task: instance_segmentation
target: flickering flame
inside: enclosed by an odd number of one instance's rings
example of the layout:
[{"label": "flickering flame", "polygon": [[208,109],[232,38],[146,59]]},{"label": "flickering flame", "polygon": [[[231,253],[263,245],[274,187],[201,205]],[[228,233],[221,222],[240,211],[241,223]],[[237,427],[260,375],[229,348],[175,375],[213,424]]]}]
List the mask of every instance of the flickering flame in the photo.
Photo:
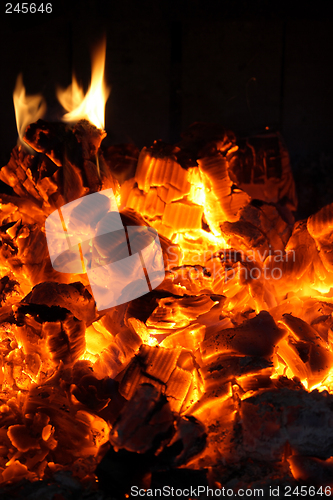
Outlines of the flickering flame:
[{"label": "flickering flame", "polygon": [[104,78],[106,47],[106,42],[104,39],[102,44],[95,52],[92,59],[92,70],[91,83],[90,87],[85,95],[83,89],[78,83],[74,74],[72,78],[72,84],[66,89],[57,89],[57,96],[59,101],[67,112],[62,118],[65,122],[75,122],[81,119],[86,119],[96,126],[97,128],[104,129],[105,123],[105,105],[111,89],[106,86]]},{"label": "flickering flame", "polygon": [[22,73],[17,78],[15,89],[13,94],[13,98],[17,128],[20,142],[25,144],[26,148],[33,150],[23,142],[23,136],[26,129],[29,124],[34,122],[43,117],[46,111],[46,104],[42,96],[39,94],[27,96],[23,82]]}]

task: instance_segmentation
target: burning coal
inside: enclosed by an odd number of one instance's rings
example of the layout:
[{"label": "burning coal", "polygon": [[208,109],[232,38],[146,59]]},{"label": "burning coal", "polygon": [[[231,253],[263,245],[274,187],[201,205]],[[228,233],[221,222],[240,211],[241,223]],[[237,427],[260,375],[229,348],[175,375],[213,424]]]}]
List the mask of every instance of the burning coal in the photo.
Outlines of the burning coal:
[{"label": "burning coal", "polygon": [[[66,112],[63,123],[47,123],[40,118],[44,108],[40,97],[26,98],[22,80],[18,80],[14,98],[20,140],[7,165],[0,170],[0,179],[12,187],[12,195],[0,196],[0,301],[1,391],[0,472],[3,488],[24,487],[23,479],[66,492],[70,481],[74,489],[97,486],[116,497],[126,495],[132,487],[153,488],[179,481],[184,485],[239,488],[280,484],[295,486],[305,481],[317,488],[332,486],[333,301],[332,297],[333,273],[332,246],[333,205],[328,205],[307,220],[294,222],[297,200],[288,155],[280,136],[273,134],[241,140],[223,127],[194,123],[175,146],[156,141],[140,152],[132,145],[104,147],[104,108],[108,93],[104,80],[105,45],[93,65],[91,87],[85,96],[74,77],[70,88],[57,94]],[[66,267],[61,259],[56,266],[46,239],[45,223],[52,214],[62,214],[63,229],[77,237],[71,248],[77,252],[79,264],[89,264],[89,251],[101,266],[111,258],[120,259],[128,249],[123,230],[108,239],[92,232],[91,219],[98,225],[117,212],[121,228],[135,228],[135,251],[142,252],[144,228],[157,235],[166,278],[142,294],[138,294],[139,278],[132,274],[129,284],[134,300],[119,301],[115,307],[97,308],[91,283],[83,269]],[[87,195],[110,191],[118,208],[110,212],[107,198],[84,211]],[[74,226],[67,225],[65,206],[80,199]],[[115,279],[103,276],[97,286],[115,291]],[[151,276],[147,263],[143,277]]]}]

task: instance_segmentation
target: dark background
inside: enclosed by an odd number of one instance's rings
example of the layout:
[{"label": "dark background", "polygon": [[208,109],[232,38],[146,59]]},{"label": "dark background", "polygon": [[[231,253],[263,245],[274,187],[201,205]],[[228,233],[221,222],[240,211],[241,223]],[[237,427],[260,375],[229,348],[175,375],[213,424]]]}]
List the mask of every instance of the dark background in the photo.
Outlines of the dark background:
[{"label": "dark background", "polygon": [[73,1],[55,0],[52,14],[5,14],[5,2],[1,2],[1,82],[0,149],[1,165],[6,164],[17,138],[12,95],[17,75],[21,72],[28,93],[43,93],[48,103],[48,119],[57,120],[61,114],[55,96],[56,85],[67,86],[71,81],[72,68],[86,89],[90,80],[90,50],[105,31],[107,38],[106,77],[112,89],[106,108],[106,127],[109,143],[133,142],[140,147],[151,144],[154,138],[176,143],[182,130],[195,121],[206,121],[219,123],[243,135],[263,132],[266,128],[281,131],[290,153],[300,200],[299,217],[305,217],[333,199],[333,116],[332,75],[333,21],[329,2],[316,1],[311,5],[291,1],[287,3],[270,0],[204,2],[199,0],[184,1],[132,0],[99,0]]}]

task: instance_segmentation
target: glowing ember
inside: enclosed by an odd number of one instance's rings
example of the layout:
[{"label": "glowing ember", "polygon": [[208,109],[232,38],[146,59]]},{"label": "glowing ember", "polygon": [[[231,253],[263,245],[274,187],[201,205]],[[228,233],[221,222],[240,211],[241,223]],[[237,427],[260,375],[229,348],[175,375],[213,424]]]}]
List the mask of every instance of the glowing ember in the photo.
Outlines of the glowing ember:
[{"label": "glowing ember", "polygon": [[[333,268],[332,251],[333,203],[304,221],[293,222],[297,199],[288,157],[278,134],[238,141],[231,131],[203,124],[193,124],[174,147],[158,141],[139,152],[133,145],[103,148],[104,108],[108,93],[104,81],[105,42],[93,62],[91,87],[85,96],[74,77],[70,88],[57,94],[67,112],[63,120],[77,123],[73,126],[36,121],[44,109],[40,96],[27,98],[19,76],[14,98],[19,134],[39,155],[35,157],[16,146],[8,164],[0,170],[0,179],[13,187],[16,196],[0,196],[0,384],[0,480],[8,484],[22,479],[58,481],[59,472],[69,472],[82,482],[98,483],[114,497],[125,495],[136,481],[143,487],[169,480],[169,475],[176,470],[217,488],[220,484],[244,485],[244,477],[270,485],[272,478],[331,486],[333,433]],[[141,278],[124,265],[124,271],[131,279],[126,292],[137,298],[128,302],[119,300],[116,307],[97,311],[90,285],[81,265],[67,273],[60,236],[79,243],[86,270],[95,261],[102,266],[120,260],[125,250],[135,255],[146,251],[143,226],[152,226],[159,234],[164,281],[143,296],[135,293],[151,271],[143,257],[140,261]],[[84,196],[109,189],[116,195],[113,210],[107,198],[90,206]],[[56,236],[48,253],[45,232],[53,214],[64,214],[54,229]],[[98,275],[101,288],[115,292],[115,284],[102,272]],[[117,203],[120,231],[109,231]],[[53,250],[58,255],[56,269],[50,264]],[[131,227],[137,232],[132,246]]]}]

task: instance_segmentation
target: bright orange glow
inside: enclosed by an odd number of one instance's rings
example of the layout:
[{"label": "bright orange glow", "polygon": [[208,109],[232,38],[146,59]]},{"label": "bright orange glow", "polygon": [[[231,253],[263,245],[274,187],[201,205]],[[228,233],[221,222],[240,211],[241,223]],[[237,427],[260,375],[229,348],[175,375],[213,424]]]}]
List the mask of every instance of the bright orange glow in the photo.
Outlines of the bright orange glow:
[{"label": "bright orange glow", "polygon": [[230,382],[222,391],[221,389],[221,394],[207,395],[207,393],[196,403],[191,407],[188,413],[204,421],[209,415],[215,411],[219,411],[223,402],[227,401],[232,395],[232,388]]},{"label": "bright orange glow", "polygon": [[82,119],[86,119],[100,129],[104,129],[105,123],[105,105],[111,89],[106,86],[104,78],[106,47],[106,42],[104,38],[103,42],[94,53],[92,59],[92,66],[91,83],[90,87],[85,95],[83,89],[78,83],[75,76],[72,77],[72,84],[66,89],[58,89],[57,94],[58,100],[67,112],[62,118],[65,122],[76,122]]},{"label": "bright orange glow", "polygon": [[98,357],[103,349],[106,348],[112,339],[112,337],[106,328],[97,321],[90,326],[86,329],[86,349],[85,353],[81,357],[81,359],[85,359],[95,361]]},{"label": "bright orange glow", "polygon": [[18,75],[14,91],[13,96],[17,129],[19,137],[19,141],[25,145],[31,152],[33,151],[23,140],[24,133],[28,125],[43,117],[46,111],[46,104],[42,96],[38,94],[27,96],[23,82],[22,74]]},{"label": "bright orange glow", "polygon": [[[4,254],[1,262],[6,280],[0,276],[0,307],[13,275],[21,287],[14,302],[4,303],[4,317],[16,318],[0,329],[0,381],[3,393],[8,393],[8,404],[0,404],[0,414],[11,423],[14,401],[17,408],[27,409],[26,420],[34,419],[30,426],[12,424],[0,447],[5,457],[0,465],[0,481],[29,476],[43,467],[33,463],[35,450],[46,452],[44,466],[58,468],[48,450],[63,446],[62,432],[74,422],[74,457],[81,460],[99,457],[99,447],[110,442],[116,451],[122,447],[112,443],[109,431],[121,421],[117,415],[134,396],[141,385],[149,384],[165,397],[172,415],[154,413],[153,426],[175,421],[175,425],[190,416],[196,417],[207,428],[207,458],[214,447],[216,456],[228,462],[237,424],[247,437],[246,418],[253,418],[250,399],[267,391],[279,392],[280,387],[333,392],[333,258],[331,250],[333,234],[333,207],[311,221],[303,221],[291,231],[292,222],[283,221],[273,203],[258,203],[236,185],[228,157],[239,146],[228,147],[217,141],[196,159],[183,157],[181,146],[170,147],[157,142],[141,151],[135,171],[137,148],[124,157],[124,172],[120,153],[113,156],[112,149],[102,154],[96,144],[105,134],[105,106],[110,91],[104,80],[106,45],[105,39],[93,56],[90,88],[85,92],[74,75],[70,86],[56,93],[66,112],[62,121],[73,123],[88,119],[81,127],[90,148],[90,135],[98,137],[89,151],[97,159],[75,163],[82,148],[58,160],[56,140],[44,154],[63,169],[51,178],[35,176],[35,160],[43,161],[42,167],[48,174],[49,160],[27,156],[22,148],[15,148],[11,165],[17,160],[21,169],[7,169],[6,174],[14,187],[18,182],[22,193],[36,196],[35,184],[45,196],[39,203],[48,201],[47,188],[54,196],[53,204],[65,201],[66,188],[86,173],[87,184],[81,184],[85,190],[103,189],[118,182],[107,172],[125,174],[126,182],[119,182],[115,196],[122,215],[139,224],[155,227],[163,241],[166,277],[149,295],[99,313],[93,303],[87,277],[68,273],[67,279],[76,289],[72,292],[59,292],[59,306],[58,297],[31,295],[27,304],[21,295],[28,295],[34,284],[27,270],[36,264],[26,241],[34,236],[33,216],[24,203],[16,208],[14,202],[0,204],[0,213],[4,212],[2,233]],[[78,240],[82,266],[88,273],[94,258],[101,266],[108,258],[102,239],[93,246],[90,225],[81,211],[73,224],[59,211],[66,238]],[[46,105],[40,95],[26,96],[21,74],[13,92],[18,133],[21,142],[28,125],[44,115]],[[60,307],[60,319],[33,314],[37,305]],[[116,233],[110,240],[121,256],[128,243]],[[61,179],[65,182],[63,197],[50,189]],[[191,458],[194,469],[210,465],[195,456]],[[46,269],[40,280],[59,279]],[[79,140],[80,124],[76,128],[64,127]],[[69,416],[56,413],[57,408],[66,408],[71,405]],[[283,462],[292,456],[292,444],[283,453]],[[51,417],[37,410],[49,404]],[[106,278],[100,285],[100,289],[114,286]],[[112,434],[121,442],[122,429]],[[294,464],[291,468],[294,476],[301,473]],[[71,212],[81,202],[71,201]],[[139,278],[130,285],[139,287]],[[47,124],[43,123],[43,132],[48,133]],[[126,164],[131,166],[128,180]],[[81,292],[78,280],[86,287]],[[40,430],[29,435],[34,426]],[[272,420],[271,430],[278,426]]]}]

